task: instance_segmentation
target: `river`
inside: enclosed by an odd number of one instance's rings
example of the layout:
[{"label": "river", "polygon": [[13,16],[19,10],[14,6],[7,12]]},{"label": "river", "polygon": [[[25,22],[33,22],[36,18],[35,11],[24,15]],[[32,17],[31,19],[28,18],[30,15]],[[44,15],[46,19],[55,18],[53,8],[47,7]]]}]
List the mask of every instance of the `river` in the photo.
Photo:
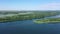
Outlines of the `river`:
[{"label": "river", "polygon": [[[60,34],[60,23],[56,24],[36,24],[32,21],[34,20],[25,20],[23,21],[17,21],[4,23],[0,23],[0,34]],[[59,17],[59,15],[55,16],[54,16],[51,18],[55,17]]]}]

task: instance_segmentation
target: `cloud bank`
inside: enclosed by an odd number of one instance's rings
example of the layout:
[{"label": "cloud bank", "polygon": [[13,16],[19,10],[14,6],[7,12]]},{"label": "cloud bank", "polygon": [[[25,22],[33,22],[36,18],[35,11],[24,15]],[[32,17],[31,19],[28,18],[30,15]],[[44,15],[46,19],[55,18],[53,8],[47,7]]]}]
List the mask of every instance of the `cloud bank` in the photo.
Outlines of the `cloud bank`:
[{"label": "cloud bank", "polygon": [[43,4],[39,6],[38,7],[39,10],[60,10],[60,3],[49,3],[47,4]]}]

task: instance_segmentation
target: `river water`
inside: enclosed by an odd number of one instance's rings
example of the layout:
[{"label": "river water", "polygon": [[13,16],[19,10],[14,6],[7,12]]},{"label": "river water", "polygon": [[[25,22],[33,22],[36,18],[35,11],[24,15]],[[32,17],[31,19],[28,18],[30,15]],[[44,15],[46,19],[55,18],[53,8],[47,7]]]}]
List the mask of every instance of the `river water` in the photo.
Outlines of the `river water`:
[{"label": "river water", "polygon": [[[34,20],[25,20],[23,21],[17,21],[4,23],[0,23],[0,34],[60,34],[60,23],[54,24],[36,24],[32,21]],[[58,16],[54,16],[51,18],[55,17],[59,17],[59,15]]]}]

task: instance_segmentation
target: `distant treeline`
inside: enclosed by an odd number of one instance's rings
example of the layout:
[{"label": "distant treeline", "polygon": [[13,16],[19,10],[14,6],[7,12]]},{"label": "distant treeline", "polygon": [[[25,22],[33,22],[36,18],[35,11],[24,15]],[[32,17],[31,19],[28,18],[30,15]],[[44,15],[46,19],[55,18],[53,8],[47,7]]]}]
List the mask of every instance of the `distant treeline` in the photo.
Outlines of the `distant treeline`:
[{"label": "distant treeline", "polygon": [[[50,16],[54,16],[60,14],[60,12],[58,11],[31,11],[33,13],[28,14],[24,14],[22,15],[17,13],[26,13],[26,11],[25,11],[21,12],[23,11],[19,12],[6,12],[2,14],[12,14],[10,13],[14,14],[18,14],[19,15],[9,16],[8,16],[4,18],[0,18],[0,22],[6,22],[10,21],[23,20],[27,20],[34,19],[38,19]],[[27,12],[31,12],[29,11],[27,11]],[[0,14],[1,14],[1,13],[0,12]]]}]

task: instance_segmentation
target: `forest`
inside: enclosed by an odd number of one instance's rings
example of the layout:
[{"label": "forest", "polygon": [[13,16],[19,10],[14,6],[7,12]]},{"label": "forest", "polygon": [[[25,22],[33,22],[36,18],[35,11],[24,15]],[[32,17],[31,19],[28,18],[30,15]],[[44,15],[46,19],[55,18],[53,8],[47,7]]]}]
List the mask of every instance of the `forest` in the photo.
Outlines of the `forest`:
[{"label": "forest", "polygon": [[[29,20],[36,19],[40,19],[46,17],[58,15],[60,14],[60,11],[14,11],[16,12],[12,11],[7,11],[3,12],[5,11],[0,11],[0,22],[7,22],[21,20],[19,21],[24,20]],[[1,16],[2,15],[4,16]],[[11,15],[12,15],[12,16],[11,17]]]}]

